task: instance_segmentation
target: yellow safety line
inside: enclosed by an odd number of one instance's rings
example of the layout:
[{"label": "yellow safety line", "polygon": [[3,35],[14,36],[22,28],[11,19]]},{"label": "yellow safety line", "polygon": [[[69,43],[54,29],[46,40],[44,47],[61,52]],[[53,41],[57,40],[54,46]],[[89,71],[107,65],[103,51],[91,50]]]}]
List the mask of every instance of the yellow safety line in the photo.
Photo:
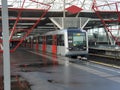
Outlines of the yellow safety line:
[{"label": "yellow safety line", "polygon": [[120,66],[118,66],[111,64],[101,63],[103,62],[91,61],[90,59],[90,62],[102,65],[110,67],[114,67],[115,68],[120,69]]}]

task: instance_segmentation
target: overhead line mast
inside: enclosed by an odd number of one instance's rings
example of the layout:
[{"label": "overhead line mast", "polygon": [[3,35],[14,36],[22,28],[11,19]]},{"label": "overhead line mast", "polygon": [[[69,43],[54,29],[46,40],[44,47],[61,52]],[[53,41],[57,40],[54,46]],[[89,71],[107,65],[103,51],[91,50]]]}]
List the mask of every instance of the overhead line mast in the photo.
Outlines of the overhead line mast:
[{"label": "overhead line mast", "polygon": [[3,65],[4,79],[4,90],[11,90],[11,81],[10,66],[10,53],[9,50],[10,52],[9,45],[9,31],[8,26],[9,28],[8,23],[8,9],[7,0],[2,0],[2,26],[3,40]]}]

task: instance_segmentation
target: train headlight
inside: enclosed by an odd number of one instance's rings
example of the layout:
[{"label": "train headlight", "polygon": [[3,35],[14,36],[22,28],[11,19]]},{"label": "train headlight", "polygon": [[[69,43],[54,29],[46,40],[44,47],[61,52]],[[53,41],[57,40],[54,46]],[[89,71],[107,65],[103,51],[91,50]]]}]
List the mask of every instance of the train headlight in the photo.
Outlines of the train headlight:
[{"label": "train headlight", "polygon": [[73,44],[73,46],[76,46],[76,44]]}]

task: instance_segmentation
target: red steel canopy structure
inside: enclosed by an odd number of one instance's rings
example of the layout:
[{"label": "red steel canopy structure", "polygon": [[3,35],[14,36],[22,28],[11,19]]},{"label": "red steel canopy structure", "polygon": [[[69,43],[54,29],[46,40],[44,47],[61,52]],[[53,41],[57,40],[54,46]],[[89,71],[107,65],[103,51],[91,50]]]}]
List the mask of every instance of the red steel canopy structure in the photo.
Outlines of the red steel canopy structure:
[{"label": "red steel canopy structure", "polygon": [[[119,31],[120,29],[119,25],[118,27],[117,28],[115,27],[116,28],[111,28],[111,26],[113,23],[117,25],[116,26],[118,25],[120,24],[120,2],[108,3],[104,3],[106,4],[98,5],[100,4],[95,1],[97,0],[94,0],[93,5],[92,7],[95,12],[97,16],[101,21],[105,29],[109,36],[110,35],[111,36],[114,42],[118,45],[120,45],[119,40],[118,40],[120,37],[116,36],[111,32],[114,30],[115,30]],[[108,14],[109,17],[104,17],[105,12],[107,14]],[[110,15],[112,12],[113,15],[112,16]]]},{"label": "red steel canopy structure", "polygon": [[[11,44],[14,40],[14,43],[16,40],[17,44],[9,51],[14,52],[24,40],[34,29],[43,18],[46,14],[50,8],[51,7],[50,5],[35,1],[36,0],[23,0],[21,6],[21,8],[8,8],[9,11],[11,11],[11,13],[9,13],[9,24],[13,24],[11,25],[9,25],[10,33],[9,40]],[[41,7],[37,9],[33,8],[31,8],[27,7],[26,9],[26,2],[28,2],[28,1],[35,6],[38,5]],[[17,34],[22,34],[22,37],[18,38],[13,37]],[[3,41],[1,36],[0,43],[0,48],[1,46],[2,48],[2,43]],[[26,25],[25,24],[25,23],[29,23],[29,21],[31,25],[30,26]],[[29,13],[29,14],[26,18],[25,13],[25,12]],[[38,16],[39,17],[35,17],[34,14],[36,14],[37,12]],[[24,27],[23,24],[21,27],[20,23],[24,23]],[[3,51],[1,47],[0,51],[0,52],[4,52]],[[1,29],[1,33],[2,35],[2,31]],[[29,12],[33,11],[32,12],[32,13]],[[30,18],[33,17],[35,18]],[[32,25],[31,23],[32,21]]]},{"label": "red steel canopy structure", "polygon": [[74,5],[71,6],[65,9],[67,10],[67,11],[73,14],[78,13],[82,10],[83,10],[83,9]]},{"label": "red steel canopy structure", "polygon": [[[63,1],[65,0],[7,0],[11,2],[8,6],[9,14],[9,22],[10,38],[9,36],[10,44],[15,41],[15,46],[11,48],[11,52],[15,51],[28,35],[29,35],[29,37],[35,34],[39,34],[44,33],[51,30],[56,30],[55,28],[59,29],[58,28],[51,20],[50,17],[63,17]],[[111,22],[115,24],[118,20],[116,18],[118,14],[110,10],[102,11],[106,9],[102,7],[111,8],[111,6],[113,5],[109,4],[108,0],[66,0],[65,6],[66,10],[65,15],[67,17],[83,17],[93,19],[86,25],[87,26],[83,29],[88,30],[88,28],[99,27],[103,27],[103,25],[100,26],[101,22],[99,21],[101,20],[105,27],[108,28],[106,25]],[[0,28],[0,52],[2,52],[2,30],[0,26]],[[119,12],[119,10],[117,11],[118,8],[117,8],[113,11],[117,12]],[[91,10],[92,5],[91,5],[93,2],[93,10]],[[115,7],[116,3],[113,3],[114,7]],[[106,29],[106,31],[110,31],[110,29]],[[114,36],[111,31],[112,38]],[[0,20],[0,25],[1,25],[2,20],[1,22]],[[19,2],[17,7],[17,2]],[[60,9],[58,10],[53,10],[55,9]],[[112,19],[113,17],[115,18],[114,20]],[[98,4],[102,4],[103,5],[98,5]],[[98,17],[100,18],[98,21]],[[110,19],[109,21],[108,18],[110,18]],[[99,9],[103,8],[102,9],[102,10]],[[107,4],[104,3],[106,2]],[[1,16],[0,19],[1,21]],[[117,21],[115,22],[112,21]],[[116,41],[116,36],[115,39]],[[112,1],[114,0],[110,0]],[[96,3],[97,1],[97,5]],[[0,10],[1,12],[1,8]],[[48,11],[49,9],[49,13]],[[107,21],[106,20],[107,17]],[[102,17],[104,18],[101,18]]]}]

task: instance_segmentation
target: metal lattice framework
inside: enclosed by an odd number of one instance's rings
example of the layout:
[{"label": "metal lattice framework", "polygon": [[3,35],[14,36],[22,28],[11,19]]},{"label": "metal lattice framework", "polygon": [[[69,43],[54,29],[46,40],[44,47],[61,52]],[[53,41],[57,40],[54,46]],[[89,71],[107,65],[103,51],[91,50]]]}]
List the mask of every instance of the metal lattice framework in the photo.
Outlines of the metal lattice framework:
[{"label": "metal lattice framework", "polygon": [[[91,10],[92,8],[92,4],[96,1],[96,3],[102,4],[114,2],[119,1],[119,0],[35,0],[33,1],[41,2],[47,4],[48,4],[52,7],[51,8],[50,10],[59,11],[59,10],[63,10],[64,1],[65,1],[65,6],[66,8],[72,5],[75,5],[82,8],[86,10]],[[15,7],[20,8],[22,5],[23,0],[8,0],[8,3],[9,7],[10,7],[17,8]],[[32,3],[28,0],[25,5],[26,9],[27,7],[31,8],[29,7],[35,8],[39,8],[42,6],[38,4],[36,5]]]},{"label": "metal lattice framework", "polygon": [[[118,45],[120,45],[119,40],[118,41],[119,37],[115,36],[112,32],[114,30],[119,31],[120,29],[120,27],[119,26],[114,28],[112,28],[111,29],[110,24],[112,25],[113,22],[114,24],[115,22],[116,26],[120,24],[120,2],[115,1],[117,2],[115,2],[102,4],[99,4],[95,1],[97,0],[94,0],[93,7],[92,7],[98,17],[101,21],[104,26],[105,30],[106,30],[107,34],[111,36],[114,42]],[[111,16],[113,17],[108,17],[110,18],[106,17],[103,17],[102,13],[109,13],[110,15],[111,12],[115,14]],[[111,44],[113,44],[112,40],[111,42],[110,40]],[[105,19],[107,18],[107,20]]]},{"label": "metal lattice framework", "polygon": [[[8,8],[8,10],[12,11],[16,10],[18,12],[17,17],[16,17],[13,19],[8,18],[10,19],[8,20],[14,20],[14,24],[12,25],[12,29],[10,29],[10,34],[9,41],[11,42],[16,40],[12,37],[17,33],[15,32],[19,32],[19,28],[20,29],[24,31],[24,28],[20,28],[16,27],[18,26],[18,23],[23,22],[25,21],[23,20],[28,20],[29,17],[24,19],[22,18],[22,14],[25,14],[23,12],[27,10],[29,11],[34,10],[32,11],[36,10],[42,12],[42,14],[40,14],[38,18],[35,19],[33,25],[32,23],[31,27],[27,28],[21,38],[17,39],[18,42],[15,47],[11,49],[11,52],[14,52],[19,46],[23,41],[34,29],[41,20],[46,14],[50,8],[51,6],[42,2],[40,2],[33,0],[22,0],[21,5],[21,7],[14,7],[14,9],[12,5],[12,8]],[[34,6],[39,5],[40,7],[36,9],[37,8],[32,7],[28,7],[27,4],[29,3],[27,2],[32,3],[30,4]],[[2,38],[0,41],[0,45],[2,45]],[[2,49],[1,48],[0,52],[4,51]],[[9,17],[11,17],[10,15]],[[34,13],[33,14],[34,16]]]},{"label": "metal lattice framework", "polygon": [[[17,34],[23,34],[18,38],[17,42],[18,41],[20,42],[10,51],[15,51],[16,49],[23,41],[33,30],[42,19],[44,19],[43,17],[45,16],[47,12],[52,11],[56,12],[66,10],[63,8],[67,8],[73,5],[74,5],[81,8],[86,11],[86,10],[88,11],[92,11],[94,10],[96,12],[94,9],[93,5],[99,6],[98,5],[98,4],[100,5],[104,5],[101,9],[105,9],[103,10],[110,8],[108,9],[113,9],[114,6],[110,5],[109,4],[109,8],[108,6],[107,8],[104,4],[114,3],[120,0],[8,0],[8,6],[10,13],[11,16],[9,16],[9,20],[11,25],[9,26],[10,28],[10,42],[14,41],[15,40],[14,37],[16,36],[20,36]],[[37,13],[32,13],[32,15],[30,11],[33,11]],[[35,16],[34,14],[40,15],[39,14],[41,15],[39,16]],[[0,41],[1,41],[0,48],[2,44],[2,39]],[[26,15],[27,11],[29,14],[27,14],[29,16],[26,16]],[[25,27],[26,27],[27,25],[27,28],[22,28]],[[42,10],[42,14],[40,14],[41,12]],[[0,3],[1,5],[1,1]],[[1,31],[1,27],[0,29]],[[19,33],[20,32],[22,33]]]}]

